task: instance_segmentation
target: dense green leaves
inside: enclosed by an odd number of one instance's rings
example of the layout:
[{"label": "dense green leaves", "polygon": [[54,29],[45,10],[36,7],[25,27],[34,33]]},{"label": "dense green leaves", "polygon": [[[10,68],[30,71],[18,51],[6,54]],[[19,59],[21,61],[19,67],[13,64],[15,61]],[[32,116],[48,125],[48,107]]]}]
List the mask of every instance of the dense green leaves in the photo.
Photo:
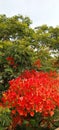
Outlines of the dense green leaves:
[{"label": "dense green leaves", "polygon": [[[22,15],[18,15],[8,18],[10,17],[6,17],[6,15],[0,15],[0,49],[0,91],[7,88],[8,85],[7,84],[10,79],[17,77],[20,73],[26,69],[35,69],[40,71],[41,70],[47,71],[52,70],[58,70],[59,66],[59,27],[54,28],[52,27],[48,27],[47,25],[43,25],[35,28],[36,29],[33,29],[30,27],[31,21],[28,17],[23,17]],[[41,61],[41,65],[40,68],[34,65],[35,61],[39,59]],[[12,57],[14,59],[10,61],[6,60],[8,57]],[[4,87],[1,87],[2,86]]]},{"label": "dense green leaves", "polygon": [[0,130],[5,130],[5,128],[6,128],[10,125],[12,120],[11,121],[10,110],[7,108],[0,107]]}]

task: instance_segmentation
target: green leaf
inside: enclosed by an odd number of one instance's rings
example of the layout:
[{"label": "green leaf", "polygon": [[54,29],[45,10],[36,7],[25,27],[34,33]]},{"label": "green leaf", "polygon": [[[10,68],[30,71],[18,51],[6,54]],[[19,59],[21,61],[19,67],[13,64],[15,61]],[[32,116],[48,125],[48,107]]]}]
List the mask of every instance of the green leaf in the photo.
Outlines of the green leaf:
[{"label": "green leaf", "polygon": [[36,122],[37,123],[35,119],[31,119],[30,122],[30,123],[33,127],[36,126]]},{"label": "green leaf", "polygon": [[25,125],[29,123],[29,121],[25,120],[23,121],[23,125]]}]

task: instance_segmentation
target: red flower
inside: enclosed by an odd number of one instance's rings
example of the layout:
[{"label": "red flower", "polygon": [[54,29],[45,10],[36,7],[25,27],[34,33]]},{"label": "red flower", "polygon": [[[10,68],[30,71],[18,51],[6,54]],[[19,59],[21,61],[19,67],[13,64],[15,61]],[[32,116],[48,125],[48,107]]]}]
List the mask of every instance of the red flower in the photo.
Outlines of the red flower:
[{"label": "red flower", "polygon": [[5,59],[8,61],[13,61],[15,59],[13,57],[9,56]]},{"label": "red flower", "polygon": [[30,116],[33,117],[34,116],[34,112],[32,112],[34,111],[30,112]]},{"label": "red flower", "polygon": [[6,59],[10,65],[14,65],[14,58],[10,56],[9,55]]},{"label": "red flower", "polygon": [[18,65],[16,64],[15,63],[14,58],[12,56],[8,56],[6,59],[7,60],[9,65],[10,65],[14,68],[16,69]]},{"label": "red flower", "polygon": [[[14,115],[18,115],[18,118],[22,119],[23,120],[29,116],[27,115],[33,116],[38,112],[42,114],[44,116],[42,117],[47,116],[53,116],[55,108],[59,108],[59,79],[57,79],[57,75],[56,72],[49,72],[51,73],[45,72],[38,72],[34,70],[28,71],[26,70],[25,72],[20,75],[20,76],[15,79],[14,79],[9,82],[10,86],[8,90],[6,91],[8,92],[4,92],[3,96],[2,100],[3,98],[3,104],[4,102],[5,106],[7,106],[12,109],[12,116]],[[20,120],[16,121],[18,122]]]},{"label": "red flower", "polygon": [[41,67],[41,63],[39,59],[35,61],[34,66],[37,66],[39,69]]}]

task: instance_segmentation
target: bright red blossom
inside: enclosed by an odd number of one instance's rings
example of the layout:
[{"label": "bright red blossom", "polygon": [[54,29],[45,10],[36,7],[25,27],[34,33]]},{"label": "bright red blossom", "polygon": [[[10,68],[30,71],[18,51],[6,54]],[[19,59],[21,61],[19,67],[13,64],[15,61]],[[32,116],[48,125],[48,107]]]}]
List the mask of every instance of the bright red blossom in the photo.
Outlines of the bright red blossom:
[{"label": "bright red blossom", "polygon": [[15,61],[13,57],[12,56],[8,56],[6,59],[9,65],[11,65],[14,69],[17,68],[17,67],[19,65],[15,64]]},{"label": "bright red blossom", "polygon": [[10,56],[9,55],[6,59],[10,65],[14,65],[14,58]]},{"label": "bright red blossom", "polygon": [[39,69],[41,67],[41,63],[39,58],[38,60],[35,61],[34,66],[38,67]]},{"label": "bright red blossom", "polygon": [[59,79],[57,79],[57,74],[55,73],[49,72],[51,73],[45,72],[38,72],[33,70],[31,71],[26,71],[21,75],[15,79],[14,79],[10,81],[9,82],[10,86],[8,90],[3,94],[3,98],[2,99],[5,105],[9,107],[10,108],[12,108],[12,115],[18,114],[18,115],[21,120],[23,116],[23,119],[28,116],[28,113],[31,117],[32,116],[36,115],[34,114],[38,112],[40,113],[44,116],[52,116],[54,113],[54,109],[55,111],[56,107],[59,107]]}]

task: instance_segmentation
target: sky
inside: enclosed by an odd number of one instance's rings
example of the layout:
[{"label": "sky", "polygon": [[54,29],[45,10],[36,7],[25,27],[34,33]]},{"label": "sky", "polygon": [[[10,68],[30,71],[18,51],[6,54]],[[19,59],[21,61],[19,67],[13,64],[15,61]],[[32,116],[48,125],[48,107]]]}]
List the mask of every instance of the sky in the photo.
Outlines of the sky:
[{"label": "sky", "polygon": [[55,26],[59,25],[59,0],[0,0],[0,14],[4,14],[8,17],[9,17],[20,14],[20,15],[27,16],[32,20],[32,26],[35,27],[40,26],[44,24],[47,24],[49,26]]}]

